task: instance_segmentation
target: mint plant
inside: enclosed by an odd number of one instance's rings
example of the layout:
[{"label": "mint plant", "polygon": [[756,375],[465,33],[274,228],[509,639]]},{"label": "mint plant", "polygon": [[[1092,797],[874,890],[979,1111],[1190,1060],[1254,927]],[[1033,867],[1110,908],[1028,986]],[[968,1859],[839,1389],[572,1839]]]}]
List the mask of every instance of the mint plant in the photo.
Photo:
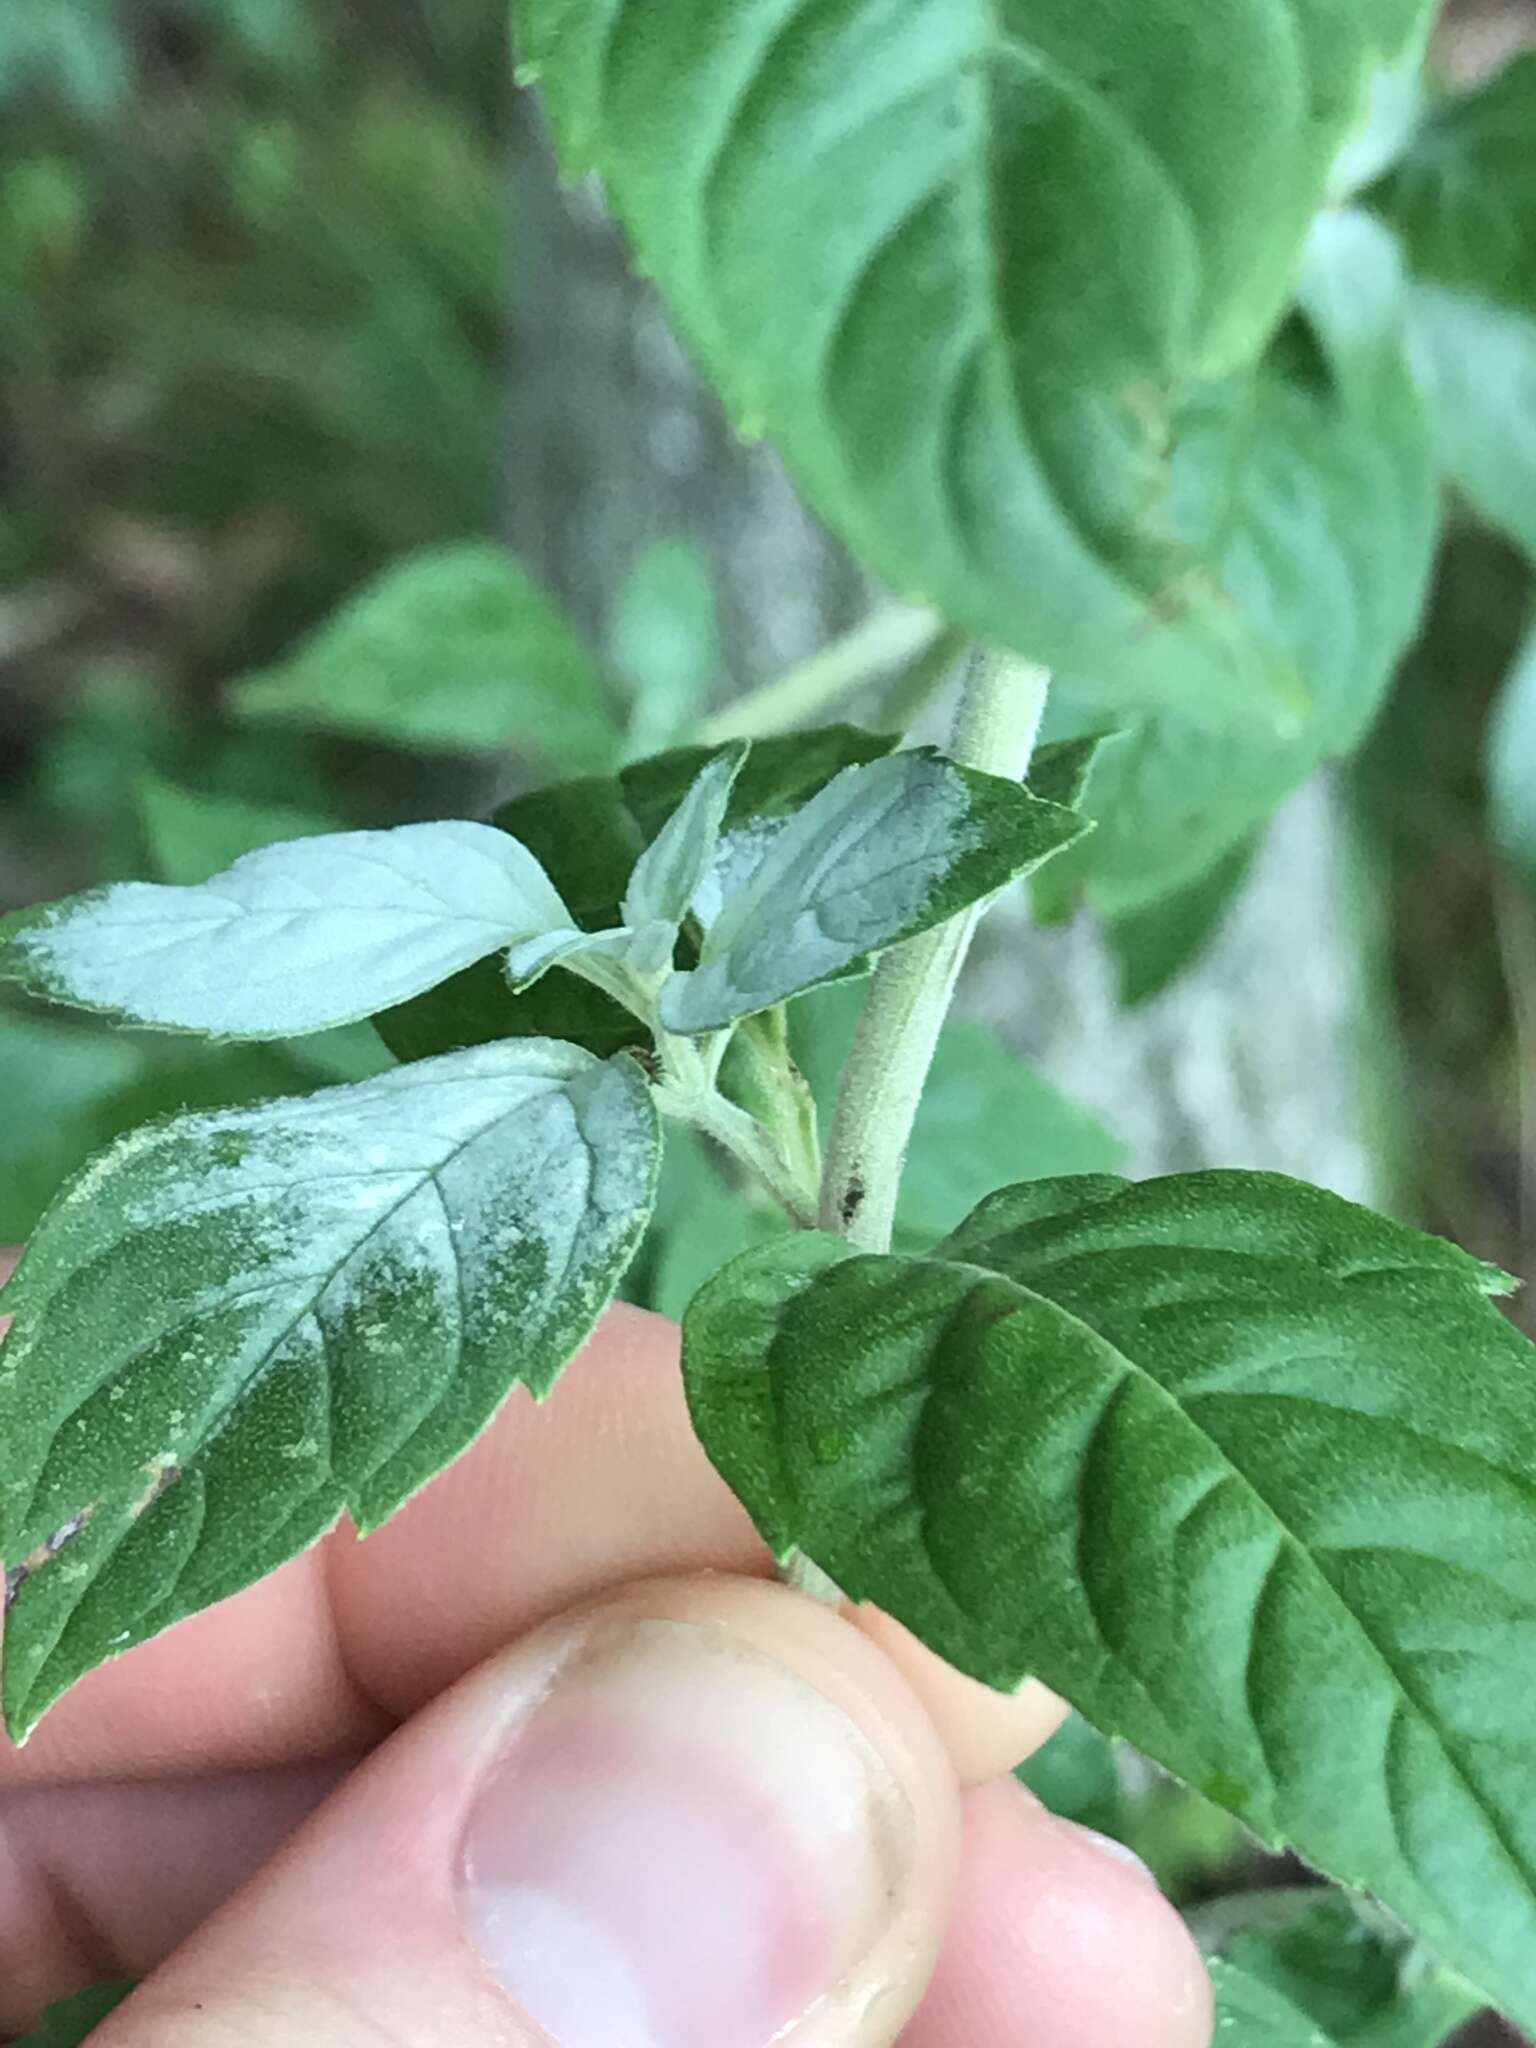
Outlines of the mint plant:
[{"label": "mint plant", "polygon": [[[0,1554],[6,1565],[3,1713],[17,1741],[82,1674],[293,1557],[347,1514],[366,1535],[466,1449],[516,1386],[547,1396],[622,1283],[659,1211],[695,1430],[796,1585],[883,1606],[962,1672],[1002,1689],[1033,1675],[1270,1843],[1376,1902],[1368,1966],[1320,2002],[1318,1956],[1349,1945],[1357,1908],[1329,1893],[1211,1943],[1232,2048],[1433,2044],[1485,1999],[1536,2028],[1536,1355],[1496,1304],[1516,1282],[1459,1247],[1277,1174],[1212,1170],[1138,1183],[1117,1176],[1114,1141],[1035,1078],[1007,1089],[995,1044],[945,1025],[977,920],[1022,877],[1044,918],[1086,907],[1107,925],[1128,1000],[1156,990],[1207,942],[1286,794],[1361,742],[1422,612],[1447,481],[1530,547],[1536,399],[1503,434],[1462,356],[1480,349],[1536,388],[1536,214],[1466,197],[1530,182],[1511,125],[1536,133],[1536,63],[1361,143],[1374,82],[1411,98],[1427,23],[1422,0],[1255,0],[1211,14],[1036,0],[523,0],[523,77],[543,88],[568,169],[594,171],[741,430],[773,437],[820,514],[906,602],[752,698],[709,708],[718,632],[706,569],[673,543],[637,562],[598,654],[519,565],[477,543],[406,562],[276,668],[236,690],[240,715],[457,749],[534,730],[567,773],[479,820],[290,835],[279,819],[222,814],[213,873],[178,791],[145,791],[164,880],[115,884],[0,921],[0,974],[33,996],[153,1031],[261,1043],[319,1087],[165,1115],[94,1155],[48,1207],[2,1300],[13,1321],[0,1356]],[[755,1198],[723,1266],[679,1253],[714,1160]],[[1528,664],[1512,689],[1494,770],[1503,837],[1524,851]],[[970,643],[949,745],[913,745],[904,729]],[[933,1120],[956,1072],[1000,1093],[990,1129]],[[903,1165],[925,1147],[966,1152],[941,1201],[915,1199]],[[882,676],[894,708],[879,731],[825,721]]]}]

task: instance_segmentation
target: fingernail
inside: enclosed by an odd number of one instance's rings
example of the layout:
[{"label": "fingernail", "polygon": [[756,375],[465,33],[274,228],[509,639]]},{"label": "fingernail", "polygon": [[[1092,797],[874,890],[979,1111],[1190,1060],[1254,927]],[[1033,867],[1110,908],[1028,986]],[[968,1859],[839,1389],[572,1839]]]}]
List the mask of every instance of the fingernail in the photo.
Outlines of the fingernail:
[{"label": "fingernail", "polygon": [[1121,1864],[1134,1870],[1149,1883],[1156,1885],[1157,1880],[1149,1865],[1135,1852],[1125,1844],[1113,1837],[1091,1828],[1080,1826],[1079,1833],[1091,1843],[1099,1852]]},{"label": "fingernail", "polygon": [[663,1620],[604,1624],[557,1672],[546,1695],[516,1731],[475,1806],[464,1845],[463,1894],[468,1929],[488,1966],[521,2009],[560,2048],[766,2048],[853,1972],[890,1920],[912,1861],[913,1814],[905,1796],[871,1744],[843,1711],[797,1676],[725,1630]]}]

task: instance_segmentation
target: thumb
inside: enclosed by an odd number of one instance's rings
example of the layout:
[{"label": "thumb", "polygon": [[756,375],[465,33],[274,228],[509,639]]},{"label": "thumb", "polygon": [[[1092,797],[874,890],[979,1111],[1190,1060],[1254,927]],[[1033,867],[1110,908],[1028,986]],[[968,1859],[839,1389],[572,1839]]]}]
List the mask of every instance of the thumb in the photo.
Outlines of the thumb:
[{"label": "thumb", "polygon": [[952,1766],[895,1665],[838,1616],[778,1587],[720,1578],[653,1585],[544,1627],[447,1694],[382,1747],[308,1823],[280,1855],[92,2037],[109,2048],[380,2048],[769,2048],[889,2048],[922,1995],[944,1930],[958,1849],[958,1798]]}]

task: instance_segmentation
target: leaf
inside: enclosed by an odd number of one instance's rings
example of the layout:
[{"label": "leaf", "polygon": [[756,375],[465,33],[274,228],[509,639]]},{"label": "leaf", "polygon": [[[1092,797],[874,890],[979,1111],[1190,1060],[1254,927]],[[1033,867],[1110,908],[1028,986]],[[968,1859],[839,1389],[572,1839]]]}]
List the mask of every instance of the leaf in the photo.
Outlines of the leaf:
[{"label": "leaf", "polygon": [[[24,1242],[59,1189],[91,1153],[153,1117],[186,1109],[229,1106],[313,1087],[318,1078],[360,1079],[389,1065],[388,1055],[367,1026],[361,1039],[335,1032],[295,1045],[200,1046],[143,1037],[81,1021],[0,1013],[0,1073],[26,1079],[10,1090],[0,1128],[0,1244]],[[354,1071],[338,1076],[336,1070],[349,1061]]]},{"label": "leaf", "polygon": [[1529,886],[1536,887],[1536,638],[1534,634],[1521,652],[1502,691],[1489,729],[1487,768],[1490,825],[1496,845]]},{"label": "leaf", "polygon": [[1216,1995],[1216,2037],[1224,2048],[1340,2048],[1303,2011],[1269,1985],[1233,1965],[1218,1961],[1210,1967]]},{"label": "leaf", "polygon": [[49,2008],[34,2028],[15,2048],[80,2048],[92,2033],[136,1988],[132,1983],[94,1987]]},{"label": "leaf", "polygon": [[1113,1745],[1080,1716],[1074,1713],[1038,1752],[1019,1768],[1016,1775],[1054,1814],[1122,1841],[1126,1831],[1126,1804]]},{"label": "leaf", "polygon": [[1159,995],[1196,964],[1214,942],[1242,894],[1261,842],[1249,839],[1222,856],[1212,868],[1175,891],[1109,922],[1106,932],[1118,972],[1118,997],[1123,1006],[1134,1007]]},{"label": "leaf", "polygon": [[342,833],[270,847],[244,856],[212,882],[189,888],[121,883],[0,920],[0,974],[49,999],[158,1026],[242,1039],[292,1036],[354,1021],[419,993],[517,938],[570,921],[565,906],[535,858],[512,837],[481,824],[442,821],[381,832]]},{"label": "leaf", "polygon": [[[925,1250],[1009,1174],[1036,1177],[1115,1170],[1125,1162],[1125,1147],[1089,1112],[1062,1094],[1051,1082],[1008,1049],[988,1026],[962,1019],[949,1022],[941,1034],[917,1116],[903,1175],[896,1222],[902,1248]],[[846,984],[818,990],[793,1005],[790,1029],[796,1058],[828,1121],[863,1006],[863,990]]]},{"label": "leaf", "polygon": [[1268,337],[1289,296],[1301,243],[1378,67],[1409,47],[1427,12],[1422,0],[1242,0],[1217,12],[1156,0],[1129,13],[1062,0],[691,0],[664,12],[619,0],[525,0],[518,19],[527,70],[542,79],[567,171],[598,170],[635,249],[745,433],[770,434],[824,519],[897,592],[1056,669],[1102,677],[1114,695],[1297,698],[1295,658],[1264,611],[1237,605],[1203,527],[1186,521],[1176,474],[1189,392],[1246,365]]},{"label": "leaf", "polygon": [[637,862],[620,905],[624,921],[637,929],[657,920],[679,929],[714,863],[735,781],[749,752],[748,744],[740,742],[722,749],[702,767],[679,805],[664,823]]},{"label": "leaf", "polygon": [[628,745],[641,757],[678,742],[695,724],[708,703],[721,661],[715,594],[707,562],[690,541],[676,537],[656,541],[637,557],[617,595],[609,633],[611,659],[630,695]]},{"label": "leaf", "polygon": [[1529,140],[1536,123],[1536,54],[1526,54],[1476,88],[1435,105],[1402,160],[1371,190],[1369,201],[1400,233],[1418,283],[1410,299],[1410,349],[1445,465],[1482,515],[1536,554],[1536,166]]},{"label": "leaf", "polygon": [[1198,1911],[1191,1922],[1205,1950],[1285,1998],[1332,2042],[1356,2048],[1434,2048],[1476,2013],[1480,2003],[1465,1987],[1434,1966],[1387,1917],[1326,1888],[1236,1894]]},{"label": "leaf", "polygon": [[783,1237],[791,1227],[782,1212],[742,1186],[728,1182],[703,1140],[683,1126],[669,1127],[653,1223],[652,1258],[647,1288],[634,1299],[662,1314],[678,1320],[701,1285],[742,1252]]},{"label": "leaf", "polygon": [[[712,757],[710,748],[679,748],[628,766],[618,776],[557,783],[518,798],[498,811],[494,823],[526,844],[553,877],[578,926],[594,931],[619,924],[622,899],[638,858],[667,822]],[[509,1035],[558,1036],[603,1056],[647,1040],[648,1034],[633,1016],[602,992],[564,973],[547,977],[512,999],[498,966],[487,962],[378,1019],[380,1033],[400,1059],[416,1059]],[[749,875],[786,819],[843,768],[883,757],[896,745],[895,737],[838,726],[754,742],[733,786],[714,874],[721,878]]]},{"label": "leaf", "polygon": [[[1402,353],[1402,269],[1388,236],[1362,213],[1325,216],[1309,241],[1299,309],[1261,369],[1213,394],[1188,435],[1180,473],[1185,491],[1206,501],[1205,519],[1222,533],[1234,584],[1291,648],[1309,690],[1284,724],[1256,719],[1243,703],[1160,711],[1097,756],[1084,806],[1100,827],[1082,851],[1090,900],[1106,919],[1120,919],[1194,883],[1236,852],[1323,762],[1353,752],[1369,726],[1423,612],[1437,524],[1437,477],[1423,410]],[[1089,691],[1079,713],[1090,727],[1101,722],[1097,692]],[[1242,466],[1233,469],[1229,445],[1235,435],[1243,445]]]},{"label": "leaf", "polygon": [[423,749],[477,750],[521,743],[574,772],[609,765],[619,738],[594,662],[568,622],[524,568],[492,542],[466,541],[412,555],[366,586],[277,669],[247,678],[234,690],[233,707],[244,718],[291,723]]},{"label": "leaf", "polygon": [[857,967],[872,954],[944,921],[1045,860],[1088,828],[1078,812],[1037,799],[1016,783],[957,767],[929,750],[914,750],[841,772],[774,839],[741,893],[729,895],[706,934],[697,971],[674,974],[662,991],[660,1010],[666,1029],[685,1034],[704,1034]]},{"label": "leaf", "polygon": [[246,854],[273,843],[322,836],[337,829],[334,821],[291,806],[250,801],[242,797],[193,791],[148,771],[139,776],[135,793],[154,871],[160,881],[184,887],[206,882]]},{"label": "leaf", "polygon": [[[157,879],[182,887],[203,883],[248,853],[273,843],[323,835],[340,829],[333,821],[291,806],[187,789],[148,771],[139,778],[135,794]],[[297,1072],[283,1086],[291,1088],[304,1073],[328,1082],[362,1080],[387,1069],[391,1062],[370,1023],[361,1022],[305,1038],[291,1049]]]},{"label": "leaf", "polygon": [[1408,353],[1428,405],[1441,462],[1477,511],[1530,554],[1536,556],[1536,308],[1530,315],[1473,295],[1425,283],[1414,289],[1409,306]]},{"label": "leaf", "polygon": [[1536,1672],[1536,1391],[1531,1348],[1486,1298],[1512,1283],[1452,1246],[1275,1175],[1206,1172],[1133,1185],[1106,1176],[1028,1183],[993,1196],[927,1260],[848,1258],[842,1241],[807,1235],[740,1260],[701,1292],[685,1323],[685,1372],[698,1435],[777,1552],[800,1547],[854,1598],[877,1602],[963,1671],[1003,1688],[1035,1673],[1107,1733],[1124,1737],[1266,1838],[1382,1901],[1526,2027],[1536,2015],[1536,1757],[1525,1704]]},{"label": "leaf", "polygon": [[61,1693],[98,1663],[248,1584],[310,1545],[348,1509],[363,1532],[376,1527],[477,1437],[514,1385],[544,1397],[613,1294],[650,1212],[658,1149],[655,1115],[641,1071],[625,1057],[604,1065],[573,1046],[521,1040],[415,1065],[359,1085],[246,1109],[185,1116],[135,1132],[86,1168],[45,1217],[2,1300],[15,1319],[0,1355],[0,1555],[8,1561],[3,1689],[7,1725],[19,1741]]}]

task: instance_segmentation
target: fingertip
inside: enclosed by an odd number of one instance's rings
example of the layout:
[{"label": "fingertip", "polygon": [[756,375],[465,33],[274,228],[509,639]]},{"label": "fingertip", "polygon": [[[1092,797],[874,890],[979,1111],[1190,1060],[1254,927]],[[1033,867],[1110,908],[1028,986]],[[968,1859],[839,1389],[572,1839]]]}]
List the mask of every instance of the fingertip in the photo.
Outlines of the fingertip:
[{"label": "fingertip", "polygon": [[931,1651],[900,1623],[875,1607],[850,1606],[847,1617],[895,1663],[924,1706],[949,1751],[962,1786],[979,1786],[1008,1775],[1055,1734],[1070,1713],[1067,1704],[1037,1681],[1029,1680],[1014,1693],[1000,1693],[962,1674]]},{"label": "fingertip", "polygon": [[1105,1838],[1052,1816],[1020,1786],[1004,1781],[967,1793],[955,1917],[928,1996],[902,2045],[907,2048],[1013,2048],[1024,2038],[1039,2048],[1099,2048],[1134,2043],[1137,2048],[1209,2048],[1214,2024],[1210,1981],[1189,1932],[1140,1864]]}]

